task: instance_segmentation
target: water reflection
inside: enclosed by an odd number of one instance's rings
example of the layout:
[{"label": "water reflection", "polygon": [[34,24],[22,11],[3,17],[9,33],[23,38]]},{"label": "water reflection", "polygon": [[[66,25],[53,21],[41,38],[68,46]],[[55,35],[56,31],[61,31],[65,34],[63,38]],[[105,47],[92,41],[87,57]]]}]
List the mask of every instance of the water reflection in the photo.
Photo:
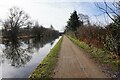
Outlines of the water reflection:
[{"label": "water reflection", "polygon": [[40,38],[36,37],[36,38],[29,39],[25,39],[17,40],[19,39],[8,40],[4,40],[2,44],[6,47],[3,49],[3,54],[4,58],[8,60],[10,65],[16,68],[19,68],[25,66],[25,64],[26,64],[31,60],[32,56],[33,53],[34,55],[33,49],[39,50],[40,48],[44,47],[45,44],[50,43],[51,45],[55,42],[53,41],[57,38],[50,38],[46,37]]},{"label": "water reflection", "polygon": [[5,49],[3,51],[5,58],[9,60],[9,63],[12,64],[10,65],[15,67],[18,68],[23,66],[28,62],[29,62],[32,57],[28,51],[29,51],[29,48],[25,48],[21,47],[22,43],[18,40],[17,39],[13,41],[4,41],[3,45],[4,44],[5,45]]}]

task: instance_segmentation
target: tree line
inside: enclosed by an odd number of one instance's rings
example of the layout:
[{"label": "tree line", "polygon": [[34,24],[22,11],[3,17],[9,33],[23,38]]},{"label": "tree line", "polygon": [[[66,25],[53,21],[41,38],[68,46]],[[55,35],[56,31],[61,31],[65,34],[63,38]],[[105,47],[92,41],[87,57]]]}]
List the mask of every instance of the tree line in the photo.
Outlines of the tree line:
[{"label": "tree line", "polygon": [[38,38],[46,36],[47,37],[52,37],[50,36],[54,37],[58,37],[59,35],[59,31],[55,30],[53,26],[51,24],[50,28],[46,28],[41,25],[38,25],[40,24],[36,21],[33,21],[31,20],[29,15],[27,14],[21,9],[17,7],[12,7],[11,9],[10,7],[8,18],[3,21],[2,22],[2,26],[3,26],[2,30],[2,34],[3,38],[6,38],[11,39],[18,38],[33,37],[40,37]]},{"label": "tree line", "polygon": [[[72,34],[74,36],[78,39],[85,42],[85,43],[89,44],[90,47],[91,45],[99,48],[104,48],[109,51],[113,52],[114,54],[115,55],[120,57],[120,2],[115,2],[113,3],[115,10],[110,7],[106,2],[104,2],[105,6],[105,8],[103,8],[97,4],[96,6],[104,12],[104,14],[106,14],[111,18],[113,22],[112,22],[107,25],[106,25],[103,27],[99,25],[93,24],[90,23],[89,16],[87,15],[82,14],[78,14],[77,11],[74,11],[71,15],[67,23],[65,32],[68,34]],[[111,17],[110,13],[114,14]]]}]

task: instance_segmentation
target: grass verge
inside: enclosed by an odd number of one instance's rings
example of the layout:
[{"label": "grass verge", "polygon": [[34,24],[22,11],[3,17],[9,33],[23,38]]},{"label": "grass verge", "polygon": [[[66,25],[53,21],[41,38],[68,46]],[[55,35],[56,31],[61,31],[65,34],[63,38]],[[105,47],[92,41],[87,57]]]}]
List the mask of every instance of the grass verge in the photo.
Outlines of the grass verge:
[{"label": "grass verge", "polygon": [[57,43],[50,51],[49,53],[37,67],[29,77],[29,80],[35,79],[46,78],[51,78],[52,73],[57,61],[58,54],[60,49],[60,46],[62,42],[63,36]]},{"label": "grass verge", "polygon": [[69,35],[68,34],[68,38],[77,45],[81,48],[87,51],[92,57],[93,58],[103,64],[110,66],[110,67],[112,70],[112,71],[116,72],[120,69],[117,68],[119,68],[118,65],[120,64],[120,60],[118,59],[119,60],[113,59],[113,53],[108,51],[104,49],[99,49],[95,47],[91,46],[89,46],[89,45],[85,43],[80,41],[74,37],[73,37]]}]

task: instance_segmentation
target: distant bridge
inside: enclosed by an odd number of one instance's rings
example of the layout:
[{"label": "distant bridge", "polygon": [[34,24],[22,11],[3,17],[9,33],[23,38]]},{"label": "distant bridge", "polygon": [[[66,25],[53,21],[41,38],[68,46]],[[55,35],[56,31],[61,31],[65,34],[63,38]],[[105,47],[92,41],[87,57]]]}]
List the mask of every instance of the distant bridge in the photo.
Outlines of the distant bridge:
[{"label": "distant bridge", "polygon": [[64,35],[64,32],[59,32],[59,34],[60,36]]}]

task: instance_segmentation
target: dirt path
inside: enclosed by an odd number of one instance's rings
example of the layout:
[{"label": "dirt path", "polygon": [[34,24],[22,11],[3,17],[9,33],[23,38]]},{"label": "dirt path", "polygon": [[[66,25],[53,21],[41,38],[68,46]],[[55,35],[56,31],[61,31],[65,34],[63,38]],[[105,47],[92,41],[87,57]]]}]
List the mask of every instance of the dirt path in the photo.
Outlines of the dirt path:
[{"label": "dirt path", "polygon": [[65,36],[64,35],[63,41],[61,47],[60,53],[59,54],[58,61],[57,65],[54,70],[55,74],[52,76],[55,78],[106,78],[105,74],[90,60],[92,59],[90,59],[86,56],[84,51],[80,49],[72,42]]}]

